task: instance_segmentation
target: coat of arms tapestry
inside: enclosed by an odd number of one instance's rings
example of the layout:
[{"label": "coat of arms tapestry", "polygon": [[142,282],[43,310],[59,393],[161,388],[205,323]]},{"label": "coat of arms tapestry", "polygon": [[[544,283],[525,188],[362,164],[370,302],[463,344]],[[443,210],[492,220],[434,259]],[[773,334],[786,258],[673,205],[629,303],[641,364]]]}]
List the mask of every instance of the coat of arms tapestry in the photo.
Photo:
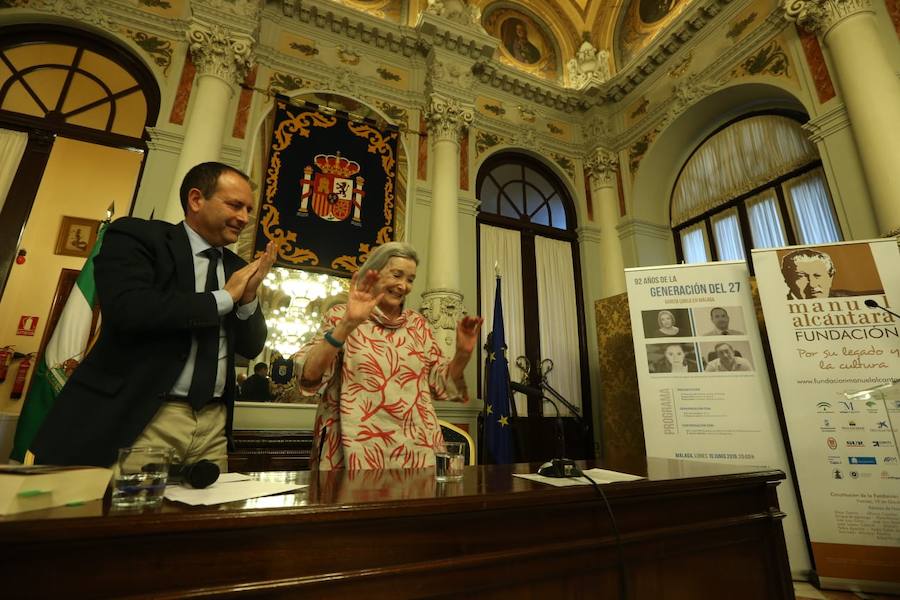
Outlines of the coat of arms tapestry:
[{"label": "coat of arms tapestry", "polygon": [[278,98],[266,178],[265,194],[261,205],[254,248],[255,254],[261,253],[270,240],[279,246],[276,266],[299,268],[346,277],[358,269],[373,247],[393,240],[397,144],[399,133],[396,128],[380,129],[369,120],[355,120],[345,113],[332,111],[307,103],[299,106],[290,104],[286,99]]}]

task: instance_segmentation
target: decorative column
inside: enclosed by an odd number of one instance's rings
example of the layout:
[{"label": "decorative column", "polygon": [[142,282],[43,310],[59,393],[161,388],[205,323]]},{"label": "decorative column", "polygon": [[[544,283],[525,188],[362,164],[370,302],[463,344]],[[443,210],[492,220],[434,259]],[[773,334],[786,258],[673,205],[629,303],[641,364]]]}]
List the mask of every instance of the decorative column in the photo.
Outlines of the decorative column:
[{"label": "decorative column", "polygon": [[900,235],[900,174],[898,159],[900,150],[900,85],[878,31],[870,0],[784,0],[785,16],[819,35],[830,56],[835,80],[846,108],[873,203],[879,228],[885,235]]},{"label": "decorative column", "polygon": [[191,23],[187,32],[191,56],[196,67],[197,83],[191,99],[193,106],[184,134],[184,140],[174,176],[164,219],[171,222],[179,222],[183,217],[183,210],[180,203],[179,192],[181,181],[189,169],[199,163],[220,160],[223,141],[231,99],[236,87],[243,79],[252,62],[251,56],[254,40],[252,36],[246,33],[228,30],[220,25],[195,19]]},{"label": "decorative column", "polygon": [[624,263],[621,245],[616,228],[619,220],[618,196],[615,183],[618,164],[618,159],[615,153],[597,148],[585,163],[590,176],[591,196],[596,199],[598,207],[598,219],[600,231],[601,265],[600,297],[604,298],[625,292]]},{"label": "decorative column", "polygon": [[430,219],[428,265],[426,289],[422,296],[422,311],[433,327],[444,351],[452,356],[455,346],[455,330],[457,321],[463,314],[463,296],[460,291],[459,232],[457,208],[459,189],[459,136],[474,119],[473,107],[454,98],[432,92],[426,115],[432,146],[432,202]]}]

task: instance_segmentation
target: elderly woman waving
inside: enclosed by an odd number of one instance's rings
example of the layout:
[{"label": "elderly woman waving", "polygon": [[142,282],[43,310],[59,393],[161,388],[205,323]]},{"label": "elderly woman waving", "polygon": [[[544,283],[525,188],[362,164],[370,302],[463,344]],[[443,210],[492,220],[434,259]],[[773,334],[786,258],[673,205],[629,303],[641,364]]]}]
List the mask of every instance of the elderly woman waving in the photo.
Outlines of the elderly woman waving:
[{"label": "elderly woman waving", "polygon": [[450,359],[445,358],[426,319],[403,305],[415,279],[418,260],[415,250],[407,243],[391,242],[376,248],[352,279],[347,303],[335,305],[326,312],[323,325],[317,335],[294,356],[302,395],[320,395],[310,467],[325,470],[344,468],[352,469],[419,468],[435,465],[434,452],[443,448],[443,439],[433,404],[434,400],[469,401],[462,373],[475,347],[482,319],[478,317],[464,317],[457,325],[455,355]]}]

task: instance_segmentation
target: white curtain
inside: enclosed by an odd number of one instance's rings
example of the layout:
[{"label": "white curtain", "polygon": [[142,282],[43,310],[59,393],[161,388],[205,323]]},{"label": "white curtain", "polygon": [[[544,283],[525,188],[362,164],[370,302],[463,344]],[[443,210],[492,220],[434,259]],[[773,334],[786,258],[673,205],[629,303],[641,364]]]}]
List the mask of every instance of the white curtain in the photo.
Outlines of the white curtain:
[{"label": "white curtain", "polygon": [[683,253],[683,259],[685,263],[703,263],[708,262],[710,258],[705,240],[705,227],[703,222],[681,231],[681,238]]},{"label": "white curtain", "polygon": [[799,123],[786,117],[771,115],[763,115],[742,120],[711,136],[687,162],[676,184],[672,202],[672,226],[674,227],[710,210],[724,202],[756,188],[819,157],[814,146],[808,141]]},{"label": "white curtain", "polygon": [[9,189],[18,170],[19,164],[26,148],[28,140],[27,133],[3,129],[0,129],[0,212],[2,212]]},{"label": "white curtain", "polygon": [[794,212],[797,229],[797,242],[803,244],[816,244],[840,241],[841,237],[833,214],[823,171],[820,167],[788,181],[783,185],[789,198]]},{"label": "white curtain", "polygon": [[712,226],[714,234],[718,257],[719,261],[732,260],[742,260],[745,258],[739,220],[736,209],[731,209],[712,218]]},{"label": "white curtain", "polygon": [[[571,243],[537,236],[535,240],[538,300],[540,319],[540,341],[542,358],[551,358],[554,366],[547,378],[549,384],[571,403],[581,409],[581,371],[576,294]],[[563,416],[572,414],[563,406],[559,406],[560,412]],[[543,414],[555,415],[555,411],[548,406]]]},{"label": "white curtain", "polygon": [[[515,365],[516,357],[525,355],[521,244],[520,232],[481,224],[480,229],[480,287],[481,315],[484,319],[482,330],[482,347],[486,342],[487,335],[492,329],[496,284],[495,263],[501,276],[501,289],[505,339],[508,349],[507,356],[509,363],[510,378],[514,381],[520,381],[523,375]],[[527,416],[527,397],[517,392],[514,397],[519,416]]]},{"label": "white curtain", "polygon": [[748,218],[751,230],[753,248],[773,248],[787,245],[787,241],[777,205],[777,197],[775,191],[770,189],[748,199],[746,203]]}]

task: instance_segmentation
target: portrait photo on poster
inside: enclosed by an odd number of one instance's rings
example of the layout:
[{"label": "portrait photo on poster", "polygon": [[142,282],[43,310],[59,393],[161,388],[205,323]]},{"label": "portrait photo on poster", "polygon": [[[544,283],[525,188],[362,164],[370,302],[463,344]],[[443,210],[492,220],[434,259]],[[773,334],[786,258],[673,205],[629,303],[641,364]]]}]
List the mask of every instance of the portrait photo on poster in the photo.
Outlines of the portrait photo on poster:
[{"label": "portrait photo on poster", "polygon": [[688,343],[657,343],[646,345],[648,366],[650,374],[695,373],[700,371],[697,356],[697,349],[696,344]]},{"label": "portrait photo on poster", "polygon": [[699,335],[704,336],[735,335],[745,335],[746,331],[743,309],[739,306],[716,306],[709,308],[700,308],[692,309],[693,319]]},{"label": "portrait photo on poster", "polygon": [[699,343],[703,372],[750,372],[755,371],[755,361],[752,355],[749,341],[723,340]]},{"label": "portrait photo on poster", "polygon": [[689,309],[677,308],[665,309],[642,311],[641,316],[645,338],[678,337],[692,337],[695,333]]},{"label": "portrait photo on poster", "polygon": [[869,245],[864,243],[778,250],[777,254],[788,300],[817,300],[840,297],[875,295],[884,294],[883,286]]}]

